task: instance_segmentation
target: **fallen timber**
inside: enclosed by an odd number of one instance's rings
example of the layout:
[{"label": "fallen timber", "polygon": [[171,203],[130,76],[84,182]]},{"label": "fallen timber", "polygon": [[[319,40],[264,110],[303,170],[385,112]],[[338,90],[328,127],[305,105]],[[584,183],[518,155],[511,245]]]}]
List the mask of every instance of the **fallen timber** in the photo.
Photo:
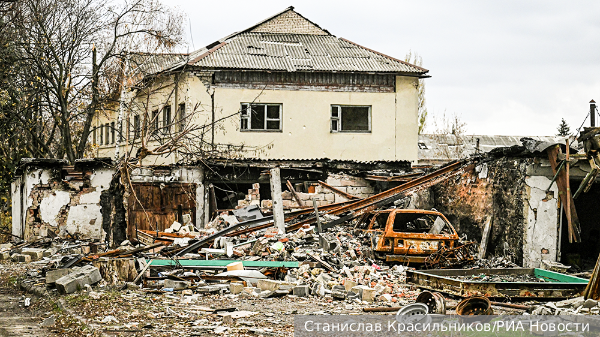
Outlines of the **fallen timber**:
[{"label": "fallen timber", "polygon": [[[319,210],[325,210],[327,215],[340,216],[338,215],[346,214],[338,219],[330,222],[323,225],[323,229],[329,228],[341,223],[351,220],[365,213],[390,204],[406,196],[408,193],[417,191],[434,185],[452,176],[457,170],[465,165],[465,161],[458,161],[436,171],[428,175],[418,178],[391,189],[370,197],[358,200],[345,205],[340,206],[339,204],[320,207]],[[224,229],[201,239],[175,254],[174,256],[181,256],[187,253],[195,251],[204,245],[219,237],[226,235],[238,235],[273,226],[273,216],[268,216],[263,218],[242,222]],[[307,224],[314,224],[317,220],[316,216],[303,221],[286,226],[286,231],[296,230]],[[285,220],[288,221],[300,215],[311,213],[311,210],[303,210],[287,215]],[[236,231],[235,230],[246,226],[249,228]]]}]

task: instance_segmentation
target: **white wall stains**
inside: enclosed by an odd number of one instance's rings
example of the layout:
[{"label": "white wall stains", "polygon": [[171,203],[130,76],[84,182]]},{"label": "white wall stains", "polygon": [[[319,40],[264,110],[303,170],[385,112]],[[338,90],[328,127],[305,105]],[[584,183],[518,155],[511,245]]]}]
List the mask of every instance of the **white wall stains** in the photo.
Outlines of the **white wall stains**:
[{"label": "white wall stains", "polygon": [[83,205],[70,206],[68,217],[66,221],[66,225],[61,228],[61,236],[68,234],[77,234],[81,237],[94,239],[97,240],[103,240],[105,234],[102,228],[102,215],[100,212],[100,206],[97,204],[87,204]]},{"label": "white wall stains", "polygon": [[556,261],[557,257],[558,220],[557,204],[557,200],[558,191],[555,183],[547,194],[546,190],[550,185],[550,179],[544,176],[529,176],[525,179],[528,195],[525,199],[524,211],[527,221],[524,240],[524,267],[540,267],[541,261],[544,260]]},{"label": "white wall stains", "polygon": [[39,208],[40,216],[42,221],[49,224],[50,226],[55,228],[58,227],[58,220],[57,218],[59,214],[61,209],[69,203],[71,199],[70,193],[65,191],[55,191],[50,196],[44,197],[40,203]]}]

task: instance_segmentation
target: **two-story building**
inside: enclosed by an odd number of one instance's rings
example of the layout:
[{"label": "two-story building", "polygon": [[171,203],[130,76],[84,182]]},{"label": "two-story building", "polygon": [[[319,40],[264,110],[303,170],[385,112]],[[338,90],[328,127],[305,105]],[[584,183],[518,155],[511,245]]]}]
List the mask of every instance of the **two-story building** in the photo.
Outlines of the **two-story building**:
[{"label": "two-story building", "polygon": [[[125,108],[106,114],[99,114],[94,121],[95,131],[92,135],[97,157],[112,157],[121,131],[120,145],[139,144],[142,137],[147,137],[149,149],[188,127],[195,129],[196,140],[208,148],[245,149],[237,157],[272,159],[315,159],[320,158],[361,161],[408,161],[416,163],[418,158],[417,89],[418,80],[427,76],[428,70],[380,53],[334,35],[289,8],[251,27],[214,42],[190,54],[148,55],[132,55],[129,60],[130,77],[140,81],[129,86],[123,99]],[[143,164],[172,164],[185,159],[180,150],[148,160]],[[123,122],[119,124],[119,112]]]}]

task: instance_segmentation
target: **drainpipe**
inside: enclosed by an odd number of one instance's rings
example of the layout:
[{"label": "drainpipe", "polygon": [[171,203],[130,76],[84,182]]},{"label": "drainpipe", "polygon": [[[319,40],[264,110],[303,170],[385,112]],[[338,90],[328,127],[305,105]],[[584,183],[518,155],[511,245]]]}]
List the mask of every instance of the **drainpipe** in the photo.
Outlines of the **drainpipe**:
[{"label": "drainpipe", "polygon": [[215,149],[215,101],[214,97],[215,93],[215,91],[213,88],[211,95],[211,102],[212,120],[211,141],[211,145],[213,152]]}]

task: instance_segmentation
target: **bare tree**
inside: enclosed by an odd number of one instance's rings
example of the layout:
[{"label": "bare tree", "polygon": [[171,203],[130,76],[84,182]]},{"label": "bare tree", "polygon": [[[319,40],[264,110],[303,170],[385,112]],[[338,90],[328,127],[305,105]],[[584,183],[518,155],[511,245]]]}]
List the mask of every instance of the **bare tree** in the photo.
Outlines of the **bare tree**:
[{"label": "bare tree", "polygon": [[431,135],[434,141],[437,143],[435,156],[450,160],[465,158],[469,155],[465,151],[467,124],[463,122],[460,116],[455,113],[449,116],[448,116],[445,111],[439,116],[435,116],[432,120],[432,130]]},{"label": "bare tree", "polygon": [[86,154],[93,115],[99,110],[106,109],[119,97],[114,93],[119,86],[114,73],[115,64],[131,49],[158,52],[172,49],[182,41],[182,16],[165,7],[156,0],[113,1],[89,0],[21,0],[11,14],[14,18],[12,26],[17,37],[13,44],[18,54],[17,63],[19,71],[18,76],[26,94],[15,104],[16,120],[27,134],[36,155],[40,157],[65,158],[72,162]]},{"label": "bare tree", "polygon": [[[425,84],[423,79],[418,79],[417,89],[418,105],[418,133],[421,134],[424,130],[426,125],[428,112],[426,107],[425,88]],[[423,64],[422,57],[417,54],[410,51],[405,58],[406,62],[422,67]]]}]

